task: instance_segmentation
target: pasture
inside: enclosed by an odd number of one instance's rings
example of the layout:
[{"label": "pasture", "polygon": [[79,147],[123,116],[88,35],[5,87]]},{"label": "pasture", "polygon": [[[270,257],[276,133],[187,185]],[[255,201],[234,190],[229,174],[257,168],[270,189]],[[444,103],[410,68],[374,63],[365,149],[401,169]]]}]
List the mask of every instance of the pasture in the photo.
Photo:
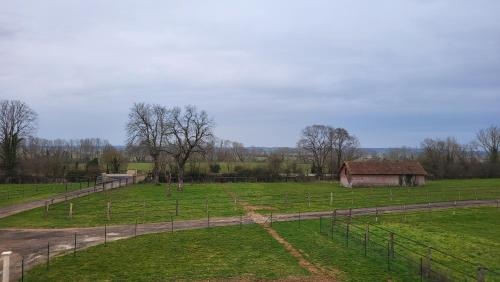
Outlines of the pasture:
[{"label": "pasture", "polygon": [[[231,173],[235,172],[235,168],[238,166],[245,168],[253,169],[258,168],[268,168],[268,163],[264,161],[242,162],[218,162],[220,169],[219,173]],[[194,171],[195,170],[204,173],[210,173],[209,162],[199,162],[193,165],[187,164],[186,167],[186,172]],[[132,162],[128,164],[128,169],[134,169],[145,172],[151,171],[153,164],[150,162]],[[296,168],[305,173],[310,172],[311,166],[310,164],[298,163]]]},{"label": "pasture", "polygon": [[[210,217],[238,216],[244,212],[239,202],[259,207],[261,213],[294,213],[312,211],[327,211],[337,209],[384,206],[398,206],[406,204],[483,199],[500,199],[500,179],[472,179],[470,180],[448,180],[432,181],[422,187],[400,188],[388,187],[348,189],[340,186],[338,182],[290,183],[231,183],[187,184],[184,192],[177,192],[174,184],[169,188],[165,185],[139,184],[102,193],[98,193],[50,206],[47,212],[44,207],[17,214],[0,220],[0,227],[27,227],[36,228],[59,227],[94,226],[109,224],[133,224],[136,220],[140,223],[190,219],[200,219]],[[70,202],[73,204],[72,215],[69,215]]]},{"label": "pasture", "polygon": [[[499,209],[495,207],[476,208],[454,209],[429,212],[399,213],[380,215],[376,220],[374,216],[365,216],[352,219],[349,244],[341,231],[334,234],[322,231],[320,224],[324,224],[323,231],[331,228],[318,220],[309,220],[273,223],[272,228],[314,265],[326,273],[332,273],[341,281],[420,281],[419,266],[408,265],[401,258],[406,253],[401,244],[396,244],[395,257],[391,259],[388,269],[386,231],[396,232],[396,242],[405,238],[412,238],[413,242],[405,241],[404,246],[418,253],[421,246],[433,246],[433,266],[437,269],[439,263],[468,274],[468,278],[461,281],[475,281],[476,266],[486,266],[493,270],[500,268],[500,240]],[[297,260],[293,257],[258,224],[193,230],[170,233],[142,235],[135,238],[122,240],[78,251],[74,257],[70,254],[53,259],[48,270],[43,264],[28,272],[26,277],[31,281],[60,281],[75,280],[84,281],[107,280],[187,280],[232,279],[255,280],[268,279],[314,279],[313,275],[298,264]],[[365,254],[355,225],[364,226],[368,223],[372,226],[368,250]],[[488,271],[485,281],[499,281],[500,277]]]},{"label": "pasture", "polygon": [[68,184],[61,183],[39,184],[0,184],[0,207],[26,202],[34,200],[47,198],[58,194],[70,191],[79,190],[77,189],[85,188],[89,185],[94,185],[94,183],[82,182],[76,183],[66,183]]},{"label": "pasture", "polygon": [[[444,273],[455,280],[468,281],[475,281],[478,266],[489,267],[492,271],[486,273],[487,281],[500,281],[500,238],[499,209],[495,207],[485,208],[473,208],[427,212],[417,212],[409,214],[394,213],[381,216],[375,222],[375,216],[357,217],[353,218],[348,230],[350,235],[346,236],[346,225],[337,222],[333,237],[330,231],[332,222],[323,220],[323,234],[320,230],[320,220],[310,220],[299,222],[280,222],[272,225],[289,243],[304,252],[311,261],[326,268],[340,270],[342,281],[420,281],[420,258],[424,257],[424,264],[429,247],[432,247],[432,262],[434,271]],[[395,233],[394,256],[388,262],[388,242],[390,231]],[[370,236],[368,240],[367,252],[364,251],[364,236],[368,221],[370,225]]]}]

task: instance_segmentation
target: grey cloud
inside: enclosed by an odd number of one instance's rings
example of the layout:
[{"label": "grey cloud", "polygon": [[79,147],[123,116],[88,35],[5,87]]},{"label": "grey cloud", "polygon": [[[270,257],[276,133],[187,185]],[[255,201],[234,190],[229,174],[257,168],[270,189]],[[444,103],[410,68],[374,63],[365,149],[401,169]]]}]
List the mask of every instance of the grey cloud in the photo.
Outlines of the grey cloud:
[{"label": "grey cloud", "polygon": [[[129,106],[135,101],[155,102],[170,105],[195,104],[217,117],[217,133],[225,138],[238,139],[250,145],[294,145],[300,128],[310,123],[324,123],[352,128],[366,146],[385,144],[389,146],[418,144],[418,138],[457,134],[466,141],[471,135],[465,135],[452,121],[474,116],[463,128],[478,128],[499,121],[500,25],[497,19],[500,9],[499,1],[392,1],[221,1],[215,2],[197,1],[47,1],[7,2],[0,13],[0,93],[1,97],[24,99],[40,113],[40,136],[93,136],[105,117],[113,129],[101,132],[113,143],[122,143],[124,139],[123,127]],[[363,135],[365,124],[378,118],[379,132],[395,132],[391,138],[373,133]],[[394,117],[419,131],[410,135],[398,124],[391,123]],[[70,116],[76,124],[85,119],[80,128],[59,120],[60,116]]]}]

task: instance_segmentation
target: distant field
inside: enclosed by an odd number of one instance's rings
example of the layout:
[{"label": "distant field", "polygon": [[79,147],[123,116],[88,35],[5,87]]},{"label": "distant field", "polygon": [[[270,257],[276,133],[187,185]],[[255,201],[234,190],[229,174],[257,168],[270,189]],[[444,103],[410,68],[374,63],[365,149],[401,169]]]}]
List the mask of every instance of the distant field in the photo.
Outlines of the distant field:
[{"label": "distant field", "polygon": [[[310,211],[324,211],[339,208],[349,208],[382,206],[473,199],[500,199],[500,179],[474,179],[470,180],[443,180],[429,182],[425,187],[401,188],[369,188],[349,189],[340,186],[338,182],[289,183],[235,183],[187,184],[184,192],[177,192],[172,184],[172,194],[168,197],[166,185],[140,184],[103,193],[94,194],[73,200],[73,218],[68,217],[69,203],[62,203],[51,205],[48,215],[44,215],[44,209],[40,208],[20,213],[0,220],[0,227],[51,227],[96,226],[107,224],[131,224],[135,222],[161,222],[174,220],[206,218],[209,212],[210,217],[234,216],[243,213],[241,206],[233,201],[230,193],[237,195],[239,201],[244,201],[252,205],[263,206],[261,213],[291,213]],[[110,220],[107,219],[107,202],[111,203]]]},{"label": "distant field", "polygon": [[[258,167],[267,168],[268,164],[265,162],[217,162],[220,166],[220,173],[229,173],[234,172],[235,166],[241,166],[247,168],[254,168]],[[128,169],[135,169],[143,171],[150,171],[152,168],[152,163],[144,163],[128,163]],[[196,163],[196,167],[202,172],[207,173],[209,172],[209,164],[206,162]],[[297,167],[304,172],[310,171],[310,164],[297,164]],[[189,173],[190,169],[190,164],[186,165],[186,169]]]},{"label": "distant field", "polygon": [[87,187],[87,182],[82,183],[75,183],[61,184],[57,183],[49,184],[0,184],[0,207],[6,206],[19,203],[45,198],[61,193]]},{"label": "distant field", "polygon": [[305,277],[310,274],[298,265],[296,261],[278,242],[273,239],[260,227],[256,225],[242,227],[223,227],[200,230],[181,231],[170,233],[144,235],[131,239],[118,241],[86,249],[78,252],[76,256],[68,255],[56,258],[51,262],[49,271],[42,265],[38,266],[28,272],[26,279],[30,281],[151,281],[202,280],[223,279],[228,280],[238,278],[249,280],[278,279],[292,277]]},{"label": "distant field", "polygon": [[[420,281],[419,274],[419,257],[415,257],[417,265],[410,267],[400,253],[405,253],[406,249],[412,249],[424,256],[427,254],[427,245],[458,258],[453,260],[437,251],[433,251],[434,267],[449,270],[437,264],[440,263],[453,268],[457,271],[449,272],[458,275],[470,274],[468,281],[475,281],[478,265],[486,266],[500,273],[500,226],[499,222],[500,210],[496,208],[472,208],[464,209],[428,212],[419,212],[406,215],[404,222],[402,214],[390,214],[379,217],[379,221],[375,223],[375,217],[353,218],[350,234],[351,244],[347,247],[345,237],[341,231],[332,239],[331,235],[319,234],[319,220],[302,221],[299,228],[298,222],[280,222],[272,225],[287,241],[302,251],[312,262],[330,269],[340,269],[342,281]],[[404,244],[396,244],[395,250],[396,254],[392,264],[392,271],[388,271],[387,262],[387,246],[388,236],[372,226],[371,244],[368,248],[368,255],[364,257],[363,246],[363,238],[366,222],[396,233],[395,240]],[[500,275],[490,273],[486,275],[486,281],[500,281]],[[400,239],[400,235],[423,242],[425,246],[420,246],[411,241]],[[472,265],[460,260],[462,259],[472,262]],[[353,227],[360,225],[359,230]],[[377,233],[382,236],[376,238]]]}]

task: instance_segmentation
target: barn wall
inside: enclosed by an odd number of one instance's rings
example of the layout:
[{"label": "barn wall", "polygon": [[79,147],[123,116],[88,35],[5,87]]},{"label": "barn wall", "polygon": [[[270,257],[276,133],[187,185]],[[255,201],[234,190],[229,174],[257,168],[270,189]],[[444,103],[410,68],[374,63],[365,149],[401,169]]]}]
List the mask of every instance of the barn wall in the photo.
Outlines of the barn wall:
[{"label": "barn wall", "polygon": [[424,185],[425,185],[425,176],[421,175],[417,175],[419,176],[416,176],[416,180],[415,183],[417,186]]},{"label": "barn wall", "polygon": [[340,180],[341,184],[345,187],[351,187],[346,174],[346,170],[345,168],[341,170],[340,175]]},{"label": "barn wall", "polygon": [[399,176],[397,175],[353,175],[352,178],[352,187],[381,186],[399,186]]}]

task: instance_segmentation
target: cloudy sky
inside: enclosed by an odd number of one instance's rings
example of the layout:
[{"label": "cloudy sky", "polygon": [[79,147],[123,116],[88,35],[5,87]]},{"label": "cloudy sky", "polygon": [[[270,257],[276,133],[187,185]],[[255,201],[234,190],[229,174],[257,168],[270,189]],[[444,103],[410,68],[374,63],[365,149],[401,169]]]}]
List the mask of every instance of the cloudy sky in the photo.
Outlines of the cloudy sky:
[{"label": "cloudy sky", "polygon": [[363,147],[418,146],[423,138],[454,136],[463,143],[472,140],[477,130],[500,122],[500,1],[431,0],[357,1],[234,1],[88,1],[2,1],[0,12],[0,99],[23,99],[39,114],[39,136],[47,138],[101,137],[122,145],[125,139],[124,129],[129,109],[134,102],[142,101],[170,106],[192,104],[207,111],[215,120],[219,137],[259,146],[294,146],[303,127],[312,124],[324,124],[346,128],[359,137]]}]

